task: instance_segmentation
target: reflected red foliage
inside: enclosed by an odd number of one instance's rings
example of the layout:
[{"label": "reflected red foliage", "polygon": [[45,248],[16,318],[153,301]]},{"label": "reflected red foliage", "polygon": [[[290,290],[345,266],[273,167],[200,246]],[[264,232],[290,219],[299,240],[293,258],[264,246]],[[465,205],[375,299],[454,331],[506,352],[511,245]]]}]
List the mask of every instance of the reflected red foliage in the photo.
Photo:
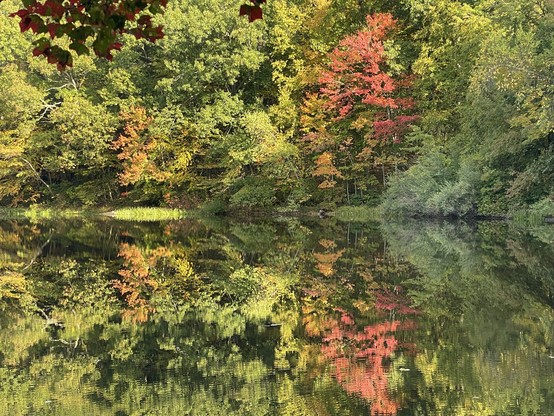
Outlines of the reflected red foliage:
[{"label": "reflected red foliage", "polygon": [[371,402],[371,415],[395,415],[399,407],[399,403],[390,398],[388,387],[387,366],[385,362],[394,352],[398,346],[398,341],[393,334],[399,327],[400,321],[385,322],[364,327],[363,331],[358,331],[354,325],[354,319],[348,314],[342,312],[340,317],[323,340],[322,352],[327,359],[333,361],[333,375],[348,393],[358,395]]},{"label": "reflected red foliage", "polygon": [[409,298],[401,293],[400,289],[396,288],[393,290],[379,290],[374,292],[375,298],[375,307],[380,310],[398,313],[403,315],[416,314],[420,312],[410,306],[411,302]]},{"label": "reflected red foliage", "polygon": [[[367,325],[361,330],[356,325],[354,317],[344,309],[336,308],[329,314],[319,314],[307,304],[305,308],[304,324],[306,332],[312,337],[322,337],[321,351],[324,357],[331,362],[333,376],[348,393],[358,395],[371,403],[371,415],[396,415],[401,405],[390,396],[388,378],[388,367],[395,352],[400,348],[410,354],[416,353],[416,346],[400,343],[395,334],[400,330],[411,330],[417,326],[413,320],[393,320]],[[392,290],[380,290],[376,292],[376,310],[393,311],[400,314],[418,314],[417,310],[409,306],[410,301],[402,292],[401,288],[397,287]],[[315,302],[312,298],[318,294],[313,291],[311,300]]]}]

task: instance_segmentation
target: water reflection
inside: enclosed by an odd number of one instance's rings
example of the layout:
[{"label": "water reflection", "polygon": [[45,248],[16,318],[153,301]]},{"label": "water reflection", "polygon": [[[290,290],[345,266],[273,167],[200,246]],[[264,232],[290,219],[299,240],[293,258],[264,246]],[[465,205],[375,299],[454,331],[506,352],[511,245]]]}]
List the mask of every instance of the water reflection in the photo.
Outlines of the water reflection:
[{"label": "water reflection", "polygon": [[551,227],[520,231],[503,224],[410,223],[356,226],[338,224],[331,218],[309,224],[293,220],[247,224],[228,222],[184,222],[132,225],[108,221],[55,224],[0,223],[0,410],[9,415],[157,414],[234,415],[549,415],[554,412],[554,232]]}]

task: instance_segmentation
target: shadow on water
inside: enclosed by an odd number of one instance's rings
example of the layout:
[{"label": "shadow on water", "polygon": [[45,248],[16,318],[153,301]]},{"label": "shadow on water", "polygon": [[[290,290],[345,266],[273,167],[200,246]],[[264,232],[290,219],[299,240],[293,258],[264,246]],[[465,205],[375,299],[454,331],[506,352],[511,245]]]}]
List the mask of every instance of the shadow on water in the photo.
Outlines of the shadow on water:
[{"label": "shadow on water", "polygon": [[132,224],[108,220],[37,223],[7,221],[0,223],[0,403],[14,415],[152,414],[227,415],[550,415],[554,410],[554,241],[552,228],[517,229],[503,223],[449,223],[413,222],[355,225],[338,223],[332,218],[306,220],[292,219],[253,222],[213,221],[190,221]]}]

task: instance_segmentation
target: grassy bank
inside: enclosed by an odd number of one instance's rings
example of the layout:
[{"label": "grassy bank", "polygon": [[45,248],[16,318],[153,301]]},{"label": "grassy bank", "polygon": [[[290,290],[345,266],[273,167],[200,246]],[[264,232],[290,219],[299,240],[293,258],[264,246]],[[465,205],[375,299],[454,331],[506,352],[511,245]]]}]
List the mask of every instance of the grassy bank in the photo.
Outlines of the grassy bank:
[{"label": "grassy bank", "polygon": [[520,225],[533,226],[546,224],[552,222],[554,218],[554,200],[549,198],[545,198],[526,209],[522,209],[512,212],[511,218],[513,222]]},{"label": "grassy bank", "polygon": [[173,220],[184,219],[187,213],[183,210],[166,208],[152,207],[135,207],[133,208],[123,208],[114,210],[104,214],[114,218],[118,220],[127,221],[149,222]]},{"label": "grassy bank", "polygon": [[28,220],[32,222],[62,220],[82,218],[90,218],[106,216],[123,221],[137,221],[141,222],[152,221],[161,221],[181,219],[185,217],[185,211],[176,209],[141,207],[116,209],[109,211],[98,209],[64,209],[52,207],[37,206],[25,208],[0,208],[0,219],[9,220]]},{"label": "grassy bank", "polygon": [[331,215],[340,221],[345,222],[358,222],[362,223],[380,221],[382,217],[382,213],[379,207],[359,206],[341,206],[334,210]]},{"label": "grassy bank", "polygon": [[[0,219],[8,220],[13,219],[24,219],[33,222],[62,220],[83,218],[108,217],[122,221],[143,222],[150,222],[176,220],[187,218],[207,218],[217,215],[209,210],[203,209],[188,211],[178,209],[155,207],[139,207],[119,208],[110,210],[104,209],[81,209],[77,208],[67,209],[35,205],[27,208],[0,208]],[[521,225],[532,226],[545,224],[545,218],[554,218],[554,202],[545,200],[526,209],[514,210],[505,217],[515,223]],[[381,221],[383,217],[383,211],[381,207],[358,206],[343,206],[330,210],[327,215],[331,216],[342,222],[356,222],[360,223]],[[249,219],[270,217],[278,211],[272,211],[263,210],[259,211],[240,211],[227,213],[230,217]],[[316,210],[311,209],[305,210],[278,212],[282,215],[300,216],[309,214],[318,215]],[[427,218],[442,218],[431,216]],[[486,217],[482,219],[490,219]]]}]

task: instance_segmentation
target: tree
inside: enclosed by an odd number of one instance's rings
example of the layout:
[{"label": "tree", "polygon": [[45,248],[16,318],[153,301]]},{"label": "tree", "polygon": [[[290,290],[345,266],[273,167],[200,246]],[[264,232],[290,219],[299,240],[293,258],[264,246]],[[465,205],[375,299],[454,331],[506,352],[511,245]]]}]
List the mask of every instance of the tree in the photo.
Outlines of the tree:
[{"label": "tree", "polygon": [[182,182],[192,159],[192,154],[182,141],[184,135],[178,131],[173,131],[162,114],[158,114],[156,118],[148,116],[146,110],[141,107],[132,107],[127,111],[121,111],[120,118],[124,123],[124,130],[112,144],[112,149],[119,150],[118,157],[122,165],[122,170],[118,175],[119,185],[127,188],[124,194],[130,196],[136,201],[159,201],[163,192],[166,202],[172,198],[171,187]]},{"label": "tree", "polygon": [[433,134],[441,144],[445,144],[456,132],[459,126],[459,104],[464,102],[472,70],[478,58],[481,43],[494,29],[486,13],[481,12],[466,2],[443,0],[432,2],[418,0],[411,2],[410,19],[413,25],[417,22],[420,27],[413,36],[420,52],[412,65],[413,72],[417,77],[414,83],[414,93],[422,113],[421,122],[426,132]]},{"label": "tree", "polygon": [[34,201],[38,199],[42,190],[47,190],[48,185],[41,179],[36,162],[36,155],[29,149],[28,140],[35,133],[37,115],[41,112],[44,95],[41,91],[30,83],[25,74],[14,65],[10,64],[2,67],[0,74],[0,85],[4,85],[0,100],[0,201],[14,204],[25,201]]},{"label": "tree", "polygon": [[[388,60],[391,46],[385,38],[394,28],[396,23],[391,14],[380,13],[367,16],[365,26],[357,32],[342,39],[337,47],[328,54],[329,64],[321,71],[318,82],[319,93],[308,95],[304,107],[303,127],[306,134],[304,138],[308,148],[317,153],[330,152],[344,178],[354,180],[356,190],[358,189],[357,178],[365,176],[369,162],[382,167],[384,184],[384,166],[395,161],[388,159],[386,146],[400,143],[409,126],[417,117],[410,114],[413,104],[411,99],[402,96],[402,88],[410,84],[409,81],[393,78]],[[319,156],[316,160],[318,173],[322,164]]]},{"label": "tree", "polygon": [[[473,73],[467,96],[468,103],[461,108],[463,135],[460,141],[468,153],[476,153],[483,167],[484,175],[483,197],[480,205],[490,210],[505,211],[509,206],[528,205],[554,194],[554,148],[553,143],[554,121],[554,92],[553,61],[554,53],[552,29],[554,22],[554,6],[545,4],[542,9],[537,6],[537,14],[512,13],[507,20],[501,10],[495,12],[493,19],[502,23],[482,42],[482,49]],[[522,4],[527,9],[536,2],[530,1]]]}]

